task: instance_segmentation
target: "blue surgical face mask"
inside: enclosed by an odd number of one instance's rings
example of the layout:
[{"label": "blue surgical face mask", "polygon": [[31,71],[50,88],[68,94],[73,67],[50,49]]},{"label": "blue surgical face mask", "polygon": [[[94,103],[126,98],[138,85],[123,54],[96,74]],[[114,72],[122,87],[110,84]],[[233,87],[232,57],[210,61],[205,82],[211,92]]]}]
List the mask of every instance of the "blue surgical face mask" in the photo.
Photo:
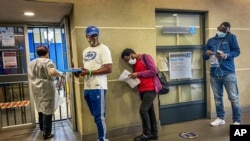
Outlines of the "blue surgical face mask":
[{"label": "blue surgical face mask", "polygon": [[218,31],[216,32],[218,33],[216,33],[219,38],[222,38],[226,36],[226,33]]}]

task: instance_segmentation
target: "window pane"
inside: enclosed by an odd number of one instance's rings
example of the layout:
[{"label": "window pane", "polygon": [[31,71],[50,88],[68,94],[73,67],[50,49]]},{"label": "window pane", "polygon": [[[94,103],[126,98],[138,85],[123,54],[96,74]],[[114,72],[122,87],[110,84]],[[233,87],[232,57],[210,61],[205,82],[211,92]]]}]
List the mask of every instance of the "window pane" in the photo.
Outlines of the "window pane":
[{"label": "window pane", "polygon": [[[176,45],[202,45],[201,29],[200,27],[201,19],[200,15],[196,14],[185,14],[167,13],[156,13],[156,36],[157,36],[156,40],[156,44],[157,46]],[[193,32],[187,33],[163,33],[163,27],[174,27],[177,29],[176,30],[180,28],[190,28],[194,29]]]}]

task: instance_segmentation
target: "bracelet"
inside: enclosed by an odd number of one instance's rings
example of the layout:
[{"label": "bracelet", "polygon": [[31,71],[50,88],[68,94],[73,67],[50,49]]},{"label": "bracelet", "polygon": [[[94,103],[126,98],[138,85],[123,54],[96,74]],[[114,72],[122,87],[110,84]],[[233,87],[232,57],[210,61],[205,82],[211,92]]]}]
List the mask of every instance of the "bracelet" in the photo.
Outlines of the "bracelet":
[{"label": "bracelet", "polygon": [[90,70],[88,70],[88,75],[91,76],[92,75],[92,71]]}]

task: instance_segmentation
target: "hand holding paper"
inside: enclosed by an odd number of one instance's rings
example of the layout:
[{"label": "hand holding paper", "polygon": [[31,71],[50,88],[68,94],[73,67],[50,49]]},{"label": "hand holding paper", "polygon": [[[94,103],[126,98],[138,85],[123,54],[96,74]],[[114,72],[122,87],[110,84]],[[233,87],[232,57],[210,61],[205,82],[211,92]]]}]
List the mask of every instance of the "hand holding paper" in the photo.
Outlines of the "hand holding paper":
[{"label": "hand holding paper", "polygon": [[132,73],[128,72],[130,71],[124,70],[121,74],[119,78],[117,78],[121,81],[123,81],[129,84],[131,88],[133,88],[137,86],[140,82],[140,80],[138,78],[134,79],[130,78],[129,75],[130,74]]}]

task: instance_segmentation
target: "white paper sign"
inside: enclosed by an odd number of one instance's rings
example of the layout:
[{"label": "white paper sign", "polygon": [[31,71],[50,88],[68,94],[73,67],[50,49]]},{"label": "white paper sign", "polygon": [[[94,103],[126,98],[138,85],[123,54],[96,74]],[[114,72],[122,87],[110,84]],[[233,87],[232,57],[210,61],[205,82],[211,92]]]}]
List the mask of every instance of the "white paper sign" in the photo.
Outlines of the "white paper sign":
[{"label": "white paper sign", "polygon": [[3,68],[16,68],[17,66],[16,52],[2,52]]},{"label": "white paper sign", "polygon": [[191,63],[192,53],[190,52],[177,52],[173,53],[169,53],[169,58],[170,64],[169,69],[170,67],[170,79],[177,79],[188,78],[192,78],[192,67]]},{"label": "white paper sign", "polygon": [[140,80],[138,79],[133,79],[128,76],[130,74],[131,74],[128,70],[124,70],[121,74],[119,78],[117,78],[121,81],[123,81],[129,84],[130,87],[133,88],[137,86],[140,82]]},{"label": "white paper sign", "polygon": [[2,37],[2,46],[15,46],[14,32],[14,28],[8,28],[7,30],[3,30],[1,31]]}]

